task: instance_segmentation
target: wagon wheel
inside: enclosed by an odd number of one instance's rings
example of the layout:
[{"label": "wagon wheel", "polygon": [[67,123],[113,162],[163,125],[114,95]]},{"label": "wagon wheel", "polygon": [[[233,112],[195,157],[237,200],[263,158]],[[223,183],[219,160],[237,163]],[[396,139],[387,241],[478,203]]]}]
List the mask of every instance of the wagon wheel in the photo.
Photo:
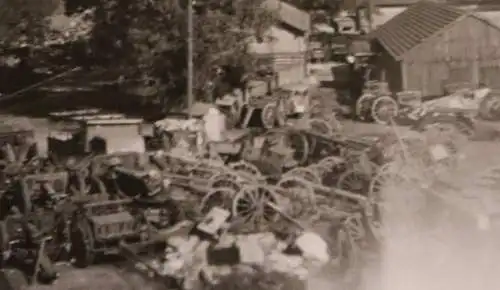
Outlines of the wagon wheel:
[{"label": "wagon wheel", "polygon": [[311,169],[307,167],[298,167],[289,171],[284,174],[283,178],[288,177],[296,177],[301,178],[309,182],[316,184],[321,184],[321,178],[316,172]]},{"label": "wagon wheel", "polygon": [[262,108],[261,115],[261,121],[265,129],[270,129],[274,128],[277,120],[277,105],[272,102],[267,104]]},{"label": "wagon wheel", "polygon": [[330,186],[335,185],[335,182],[342,171],[344,171],[346,166],[345,161],[342,157],[333,156],[329,156],[324,158],[314,165],[315,170],[321,178],[323,184]]},{"label": "wagon wheel", "polygon": [[317,212],[315,192],[312,186],[308,182],[304,180],[299,177],[290,176],[282,178],[277,184],[277,187],[282,189],[284,197],[288,200],[290,204],[288,206],[287,211],[290,216],[294,218],[301,219],[305,218],[310,217]]},{"label": "wagon wheel", "polygon": [[310,152],[310,148],[309,143],[307,138],[304,134],[297,132],[289,132],[288,136],[289,144],[294,151],[294,155],[293,158],[297,161],[299,165],[302,165],[307,162]]},{"label": "wagon wheel", "polygon": [[398,169],[394,168],[393,164],[388,163],[378,169],[380,170],[372,177],[369,185],[367,194],[368,196],[368,200],[371,206],[367,209],[366,216],[366,220],[371,236],[377,240],[381,240],[382,236],[383,217],[385,213],[392,211],[391,206],[392,201],[386,201],[386,198],[395,191],[394,194],[398,194],[399,190],[404,190],[405,186],[402,185],[407,181],[401,176],[401,174]]},{"label": "wagon wheel", "polygon": [[95,257],[94,250],[94,246],[95,242],[91,226],[87,220],[81,219],[77,221],[73,221],[71,225],[70,237],[72,250],[71,248],[72,254],[75,259],[75,266],[83,268],[90,266],[93,262]]},{"label": "wagon wheel", "polygon": [[367,118],[367,112],[368,112],[371,105],[372,101],[376,96],[370,93],[366,93],[357,99],[355,106],[355,116],[361,120],[365,121]]},{"label": "wagon wheel", "polygon": [[248,231],[256,231],[258,232],[265,228],[267,224],[276,222],[279,217],[279,215],[268,203],[277,204],[278,198],[274,190],[266,186],[259,185],[248,186],[244,186],[236,195],[233,200],[232,207],[232,215],[234,220],[235,218],[239,229],[241,227]]},{"label": "wagon wheel", "polygon": [[325,120],[319,119],[310,119],[308,122],[308,127],[312,132],[328,136],[333,136],[334,134],[334,130],[332,126]]},{"label": "wagon wheel", "polygon": [[250,163],[244,161],[240,161],[238,162],[232,163],[227,166],[243,178],[248,181],[253,180],[262,180],[263,178],[262,174],[258,168],[254,165]]},{"label": "wagon wheel", "polygon": [[337,188],[345,190],[354,193],[362,195],[366,195],[366,190],[367,190],[370,178],[367,174],[359,170],[355,169],[349,169],[344,172],[338,177],[337,184]]},{"label": "wagon wheel", "polygon": [[240,178],[237,174],[230,172],[223,172],[225,173],[221,173],[217,174],[210,178],[209,184],[209,188],[213,189],[222,188],[229,188],[237,192],[241,189],[240,182],[241,184],[241,176]]},{"label": "wagon wheel", "polygon": [[237,192],[232,188],[225,188],[221,187],[219,188],[215,188],[208,192],[202,199],[200,203],[199,212],[204,216],[214,207],[219,207],[227,210],[231,210],[232,204],[233,199]]},{"label": "wagon wheel", "polygon": [[371,118],[378,124],[382,124],[386,125],[390,123],[392,119],[398,115],[399,108],[398,104],[392,97],[388,96],[382,96],[376,98],[373,102],[370,110]]}]

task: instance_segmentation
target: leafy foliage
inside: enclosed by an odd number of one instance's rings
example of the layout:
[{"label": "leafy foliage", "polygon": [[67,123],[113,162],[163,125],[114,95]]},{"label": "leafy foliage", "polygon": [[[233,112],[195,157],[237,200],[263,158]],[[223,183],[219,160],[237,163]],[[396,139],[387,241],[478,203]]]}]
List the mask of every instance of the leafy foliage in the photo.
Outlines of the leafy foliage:
[{"label": "leafy foliage", "polygon": [[[127,79],[146,80],[162,88],[167,95],[181,95],[185,94],[187,71],[187,18],[186,3],[175,0],[100,0],[95,13],[95,23],[91,46],[96,63],[117,66],[125,70]],[[194,85],[196,92],[200,94],[208,90],[207,85],[217,79],[216,67],[227,65],[244,67],[246,73],[252,66],[252,58],[247,49],[248,42],[255,33],[264,30],[271,22],[272,17],[268,12],[259,8],[260,1],[250,1],[240,0],[230,1],[204,0],[202,3],[198,2],[195,7],[194,23]]]},{"label": "leafy foliage", "polygon": [[2,35],[2,38],[0,42],[3,47],[10,46],[13,44],[22,46],[27,45],[39,44],[43,42],[46,28],[48,23],[45,17],[49,16],[57,9],[59,2],[58,0],[42,0],[38,1],[22,0],[2,0],[0,3],[0,31]]}]

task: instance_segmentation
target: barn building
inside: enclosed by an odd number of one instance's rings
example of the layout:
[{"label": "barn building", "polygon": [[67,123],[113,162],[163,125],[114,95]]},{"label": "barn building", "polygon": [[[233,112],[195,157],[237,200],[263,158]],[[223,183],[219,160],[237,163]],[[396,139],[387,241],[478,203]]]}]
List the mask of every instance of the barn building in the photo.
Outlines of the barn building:
[{"label": "barn building", "polygon": [[270,65],[275,72],[277,85],[281,85],[298,82],[305,78],[306,74],[308,45],[307,41],[311,26],[311,21],[308,13],[289,4],[278,0],[267,0],[263,2],[263,8],[276,15],[276,20],[270,28],[263,33],[263,37],[254,40],[250,45],[250,49],[256,56]]},{"label": "barn building", "polygon": [[376,64],[378,75],[387,81],[391,90],[395,92],[409,90],[417,90],[422,92],[423,96],[436,96],[444,94],[446,85],[468,82],[474,84],[484,83],[490,86],[497,86],[500,79],[500,49],[500,28],[475,14],[442,4],[422,1],[413,5],[378,28],[370,34],[374,51],[378,53]]}]

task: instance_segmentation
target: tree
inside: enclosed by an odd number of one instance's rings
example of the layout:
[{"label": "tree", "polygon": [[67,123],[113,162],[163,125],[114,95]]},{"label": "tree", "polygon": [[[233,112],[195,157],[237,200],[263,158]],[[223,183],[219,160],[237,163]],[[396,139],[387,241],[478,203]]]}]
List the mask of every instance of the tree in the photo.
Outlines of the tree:
[{"label": "tree", "polygon": [[0,10],[0,30],[2,37],[0,44],[3,48],[15,46],[28,46],[40,44],[44,41],[45,32],[48,27],[48,22],[47,17],[51,15],[59,5],[59,0],[43,0],[39,1],[21,0],[3,0]]},{"label": "tree", "polygon": [[[100,0],[95,13],[95,22],[91,46],[95,62],[122,68],[129,79],[157,80],[153,83],[163,87],[167,96],[180,96],[185,95],[187,71],[187,22],[186,3],[179,0]],[[197,94],[204,92],[208,83],[216,78],[216,67],[227,65],[244,67],[245,72],[251,71],[253,59],[247,48],[249,40],[258,32],[266,29],[272,20],[272,15],[260,8],[260,0],[249,1],[245,0],[201,0],[196,3],[196,14],[194,18],[194,87]]]}]

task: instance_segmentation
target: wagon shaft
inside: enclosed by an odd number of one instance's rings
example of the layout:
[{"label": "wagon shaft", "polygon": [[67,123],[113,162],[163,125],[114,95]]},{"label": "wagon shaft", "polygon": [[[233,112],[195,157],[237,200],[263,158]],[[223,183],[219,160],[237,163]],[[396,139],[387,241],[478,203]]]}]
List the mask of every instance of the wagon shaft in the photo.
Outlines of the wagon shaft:
[{"label": "wagon shaft", "polygon": [[336,188],[332,188],[325,186],[308,182],[313,188],[317,193],[328,197],[338,197],[347,199],[358,203],[363,206],[368,204],[368,202],[367,198],[358,194],[347,191],[342,189]]}]

